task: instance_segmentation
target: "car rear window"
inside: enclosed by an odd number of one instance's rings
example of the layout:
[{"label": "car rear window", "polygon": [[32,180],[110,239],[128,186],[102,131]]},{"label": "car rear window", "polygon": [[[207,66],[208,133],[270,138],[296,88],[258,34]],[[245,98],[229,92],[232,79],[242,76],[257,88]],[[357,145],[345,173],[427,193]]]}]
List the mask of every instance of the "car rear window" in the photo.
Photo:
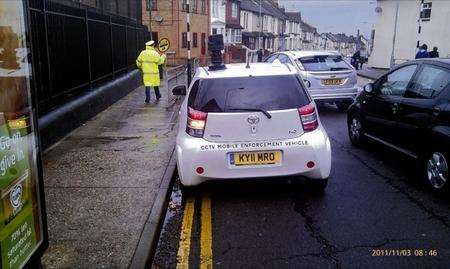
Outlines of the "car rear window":
[{"label": "car rear window", "polygon": [[315,55],[317,56],[305,57],[299,58],[298,60],[305,69],[307,71],[330,71],[349,70],[350,66],[342,59],[342,56],[336,55]]},{"label": "car rear window", "polygon": [[298,76],[292,75],[281,76],[257,76],[249,77],[227,78],[201,79],[195,82],[189,94],[188,105],[194,109],[206,112],[235,112],[240,110],[237,108],[247,109],[280,110],[298,108],[308,104],[310,101],[300,81]]}]

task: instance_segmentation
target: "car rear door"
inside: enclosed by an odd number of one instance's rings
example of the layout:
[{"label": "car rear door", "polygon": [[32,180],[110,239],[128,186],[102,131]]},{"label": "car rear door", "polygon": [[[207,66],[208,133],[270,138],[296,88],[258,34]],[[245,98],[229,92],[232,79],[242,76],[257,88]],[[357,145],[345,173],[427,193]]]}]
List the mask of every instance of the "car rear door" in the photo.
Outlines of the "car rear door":
[{"label": "car rear door", "polygon": [[374,90],[372,94],[366,94],[361,106],[365,116],[365,121],[367,134],[373,138],[377,138],[392,143],[396,141],[396,137],[395,130],[397,122],[397,112],[403,96],[411,80],[417,69],[417,64],[413,64],[398,68],[378,79],[374,84]]},{"label": "car rear door", "polygon": [[275,76],[259,76],[224,78],[205,79],[201,81],[195,97],[190,96],[189,108],[208,113],[205,128],[204,139],[213,142],[257,141],[268,140],[288,139],[297,137],[303,134],[303,130],[298,108],[305,106],[311,102],[297,75],[279,75]]},{"label": "car rear door", "polygon": [[427,134],[429,134],[430,128],[435,125],[443,124],[445,120],[444,112],[449,103],[446,93],[450,90],[450,70],[441,66],[423,63],[413,80],[410,87],[406,91],[398,110],[398,121],[397,130],[398,138],[397,143],[403,148],[417,154],[421,152],[429,143]]}]

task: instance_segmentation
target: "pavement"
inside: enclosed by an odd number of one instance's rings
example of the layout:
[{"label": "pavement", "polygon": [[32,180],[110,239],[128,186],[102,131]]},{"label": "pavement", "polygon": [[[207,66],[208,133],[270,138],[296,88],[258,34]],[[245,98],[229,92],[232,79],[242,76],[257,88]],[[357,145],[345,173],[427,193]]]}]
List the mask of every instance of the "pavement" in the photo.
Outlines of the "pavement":
[{"label": "pavement", "polygon": [[376,80],[377,79],[388,71],[389,70],[385,69],[373,68],[366,65],[363,65],[363,68],[359,70],[357,70],[357,74],[362,77],[367,78],[372,80]]},{"label": "pavement", "polygon": [[46,268],[126,268],[130,265],[139,242],[146,239],[141,236],[162,182],[163,176],[174,148],[179,102],[169,107],[164,100],[167,96],[167,88],[162,86],[163,99],[156,103],[153,90],[151,104],[144,104],[144,87],[137,88],[125,97],[72,132],[66,137],[47,151],[43,158],[44,166],[44,176],[50,246],[41,261]]},{"label": "pavement", "polygon": [[[332,146],[332,170],[328,187],[323,193],[313,191],[305,182],[295,178],[275,178],[252,180],[219,181],[203,185],[194,192],[183,196],[176,185],[173,190],[154,262],[154,268],[174,268],[185,262],[192,267],[217,268],[450,268],[450,262],[450,196],[432,194],[421,179],[417,163],[399,153],[371,142],[366,148],[356,148],[351,145],[347,135],[346,114],[338,111],[333,105],[319,106],[319,114],[330,138]],[[360,86],[367,81],[359,78]]]}]

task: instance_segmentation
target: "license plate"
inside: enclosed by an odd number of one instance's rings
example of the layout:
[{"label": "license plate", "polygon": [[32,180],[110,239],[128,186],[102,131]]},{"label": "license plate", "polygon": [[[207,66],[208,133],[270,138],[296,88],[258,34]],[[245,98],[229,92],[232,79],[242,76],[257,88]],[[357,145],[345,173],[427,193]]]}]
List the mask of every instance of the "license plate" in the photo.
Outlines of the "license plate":
[{"label": "license plate", "polygon": [[281,151],[262,151],[260,152],[248,152],[230,153],[230,164],[236,166],[257,165],[267,165],[280,164],[282,159],[282,155]]},{"label": "license plate", "polygon": [[341,85],[342,83],[342,79],[323,79],[325,80],[321,80],[323,81],[323,85]]}]

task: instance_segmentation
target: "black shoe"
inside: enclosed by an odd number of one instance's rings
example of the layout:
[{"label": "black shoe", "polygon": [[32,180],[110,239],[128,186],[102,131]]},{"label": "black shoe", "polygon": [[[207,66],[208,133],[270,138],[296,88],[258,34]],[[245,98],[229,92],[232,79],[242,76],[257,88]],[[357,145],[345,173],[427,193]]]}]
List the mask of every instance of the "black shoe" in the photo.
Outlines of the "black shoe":
[{"label": "black shoe", "polygon": [[160,95],[156,97],[157,101],[160,99],[161,99],[162,96]]},{"label": "black shoe", "polygon": [[150,99],[145,99],[145,103],[148,103],[146,104],[150,103]]}]

